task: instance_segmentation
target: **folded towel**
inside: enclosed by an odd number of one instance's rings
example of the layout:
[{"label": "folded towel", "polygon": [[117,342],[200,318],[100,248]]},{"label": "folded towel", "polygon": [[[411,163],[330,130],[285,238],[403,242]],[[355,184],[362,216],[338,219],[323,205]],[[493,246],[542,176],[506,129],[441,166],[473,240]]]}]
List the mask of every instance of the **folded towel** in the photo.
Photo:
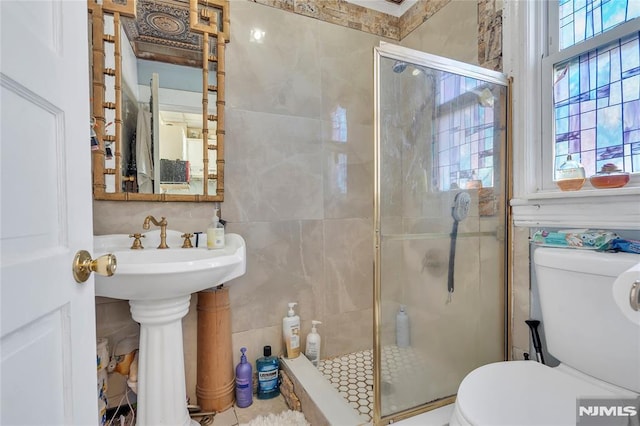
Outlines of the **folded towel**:
[{"label": "folded towel", "polygon": [[531,243],[536,245],[582,249],[599,250],[608,250],[610,242],[618,238],[618,235],[610,231],[582,229],[580,230],[562,230],[549,232],[545,230],[540,230],[534,233],[531,239]]}]

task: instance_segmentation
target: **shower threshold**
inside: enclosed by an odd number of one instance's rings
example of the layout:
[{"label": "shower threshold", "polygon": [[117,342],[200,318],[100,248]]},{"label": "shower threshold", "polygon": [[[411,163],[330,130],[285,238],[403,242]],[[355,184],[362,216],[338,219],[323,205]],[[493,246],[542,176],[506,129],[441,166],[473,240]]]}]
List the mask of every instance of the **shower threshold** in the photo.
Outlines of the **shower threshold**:
[{"label": "shower threshold", "polygon": [[347,426],[355,426],[369,424],[370,420],[358,413],[336,390],[323,375],[305,356],[302,355],[294,359],[283,358],[281,363],[282,367],[293,383],[295,393],[300,402],[304,415],[311,424],[323,424]]},{"label": "shower threshold", "polygon": [[[303,356],[292,360],[284,360],[285,370],[294,382],[295,393],[301,401],[306,418],[312,417],[306,412],[312,407],[312,411],[317,409],[325,421],[317,424],[337,424],[341,425],[370,424],[373,416],[373,350],[364,350],[332,358],[321,360],[317,369]],[[397,412],[421,405],[425,400],[418,389],[413,389],[408,383],[414,382],[422,388],[429,383],[427,363],[412,347],[401,348],[394,345],[383,346],[382,354],[383,360],[381,389],[383,398],[383,412]],[[336,412],[334,407],[320,404],[310,402],[321,401],[325,398],[329,398],[342,408],[341,414],[327,418]],[[340,416],[347,411],[348,407],[356,418],[350,422]],[[306,405],[300,393],[311,398]]]}]

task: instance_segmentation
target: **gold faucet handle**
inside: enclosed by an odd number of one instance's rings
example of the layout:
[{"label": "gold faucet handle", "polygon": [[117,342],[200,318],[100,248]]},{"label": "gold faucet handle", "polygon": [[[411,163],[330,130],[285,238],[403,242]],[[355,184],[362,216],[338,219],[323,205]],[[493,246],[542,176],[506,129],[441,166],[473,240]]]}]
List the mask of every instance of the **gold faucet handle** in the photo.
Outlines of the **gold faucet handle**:
[{"label": "gold faucet handle", "polygon": [[134,238],[134,241],[131,247],[131,249],[142,249],[145,247],[143,247],[140,239],[146,237],[146,236],[139,233],[135,233],[129,235],[130,238]]},{"label": "gold faucet handle", "polygon": [[191,242],[190,238],[191,238],[195,235],[191,233],[186,233],[181,235],[181,237],[185,239],[183,244],[182,247],[183,248],[193,248],[192,242]]}]

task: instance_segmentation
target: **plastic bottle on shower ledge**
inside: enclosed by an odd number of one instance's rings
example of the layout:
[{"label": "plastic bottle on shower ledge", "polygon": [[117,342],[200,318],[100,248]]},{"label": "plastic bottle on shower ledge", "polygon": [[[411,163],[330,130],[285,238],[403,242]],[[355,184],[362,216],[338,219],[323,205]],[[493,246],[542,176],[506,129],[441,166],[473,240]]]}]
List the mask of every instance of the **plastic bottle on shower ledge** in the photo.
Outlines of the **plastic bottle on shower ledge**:
[{"label": "plastic bottle on shower ledge", "polygon": [[306,342],[305,356],[309,359],[314,366],[317,367],[319,362],[320,356],[321,342],[321,338],[317,331],[316,326],[323,323],[320,321],[312,320],[312,327],[311,332],[307,335]]},{"label": "plastic bottle on shower ledge", "polygon": [[406,347],[410,346],[410,337],[409,322],[409,318],[406,312],[406,306],[401,304],[399,310],[396,316],[396,345],[399,347]]},{"label": "plastic bottle on shower ledge", "polygon": [[283,337],[285,345],[285,354],[286,358],[297,358],[300,354],[300,317],[294,313],[294,308],[297,302],[289,302],[288,305],[289,309],[286,317],[283,318]]}]

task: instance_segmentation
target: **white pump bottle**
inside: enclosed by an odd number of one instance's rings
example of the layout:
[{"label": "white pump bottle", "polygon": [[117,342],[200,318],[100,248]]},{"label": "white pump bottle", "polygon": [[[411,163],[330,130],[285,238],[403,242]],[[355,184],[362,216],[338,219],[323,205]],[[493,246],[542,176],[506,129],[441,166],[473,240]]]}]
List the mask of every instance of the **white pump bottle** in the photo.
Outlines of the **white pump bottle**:
[{"label": "white pump bottle", "polygon": [[225,244],[224,226],[220,223],[218,213],[218,209],[215,209],[214,215],[213,215],[211,223],[207,229],[207,249],[219,249],[224,248]]},{"label": "white pump bottle", "polygon": [[286,349],[286,358],[297,358],[300,354],[300,317],[296,315],[293,308],[298,303],[294,302],[289,302],[288,305],[289,308],[287,316],[283,318],[283,336]]},{"label": "white pump bottle", "polygon": [[317,332],[316,325],[322,324],[322,321],[312,320],[312,327],[311,331],[307,336],[306,340],[305,355],[311,362],[317,368],[320,359],[321,341],[321,336]]}]

